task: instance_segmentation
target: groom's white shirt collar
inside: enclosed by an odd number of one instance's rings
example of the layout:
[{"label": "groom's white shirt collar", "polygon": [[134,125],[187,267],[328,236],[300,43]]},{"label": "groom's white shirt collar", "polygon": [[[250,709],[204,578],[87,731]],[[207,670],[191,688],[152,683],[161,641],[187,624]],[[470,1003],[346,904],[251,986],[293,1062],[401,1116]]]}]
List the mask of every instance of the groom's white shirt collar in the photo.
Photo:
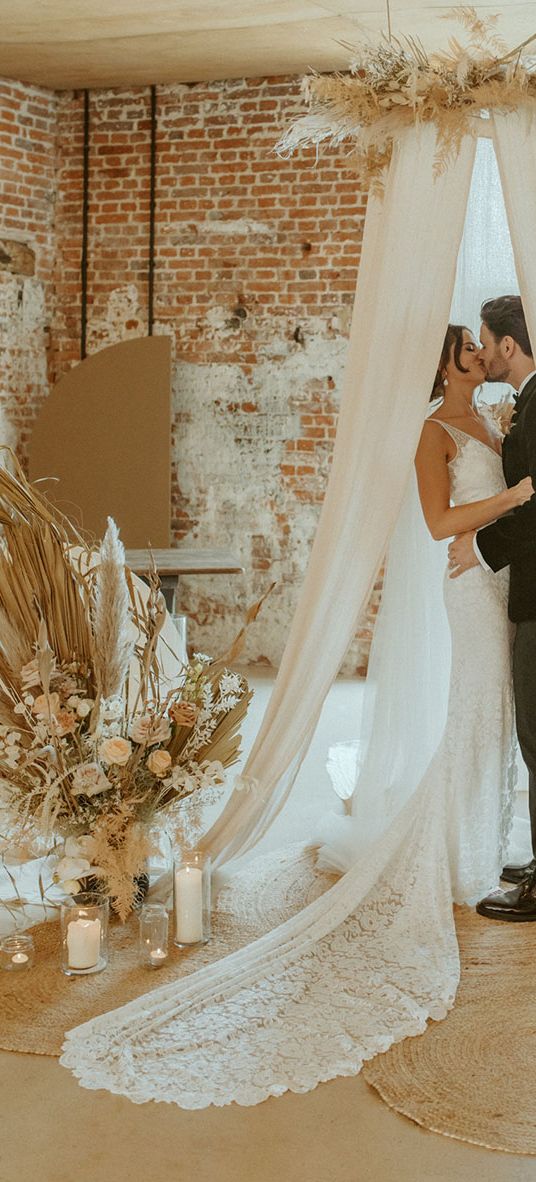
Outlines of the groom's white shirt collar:
[{"label": "groom's white shirt collar", "polygon": [[517,393],[517,397],[519,397],[525,387],[532,378],[536,376],[536,369],[532,370],[523,380],[518,389]]}]

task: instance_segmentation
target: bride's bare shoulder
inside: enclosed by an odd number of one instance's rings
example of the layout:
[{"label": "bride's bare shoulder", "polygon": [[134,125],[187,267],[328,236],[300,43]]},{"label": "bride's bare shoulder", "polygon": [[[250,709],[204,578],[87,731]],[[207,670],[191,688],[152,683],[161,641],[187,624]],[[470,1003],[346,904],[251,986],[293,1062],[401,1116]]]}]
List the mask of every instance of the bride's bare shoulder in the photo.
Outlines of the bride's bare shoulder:
[{"label": "bride's bare shoulder", "polygon": [[449,434],[446,430],[438,431],[435,426],[447,421],[438,416],[434,415],[428,417],[423,424],[416,457],[417,462],[427,464],[441,462],[449,462],[456,450]]},{"label": "bride's bare shoulder", "polygon": [[441,425],[447,422],[438,415],[428,416],[423,425],[421,435],[421,439],[428,439],[426,438],[442,440],[446,433],[444,432],[437,432],[435,428],[436,423]]}]

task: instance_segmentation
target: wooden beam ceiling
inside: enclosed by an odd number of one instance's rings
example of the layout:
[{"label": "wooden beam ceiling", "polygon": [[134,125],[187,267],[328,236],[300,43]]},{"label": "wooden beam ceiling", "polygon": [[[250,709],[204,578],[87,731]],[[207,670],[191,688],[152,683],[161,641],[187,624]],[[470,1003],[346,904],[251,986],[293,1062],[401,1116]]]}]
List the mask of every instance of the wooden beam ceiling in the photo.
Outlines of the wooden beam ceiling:
[{"label": "wooden beam ceiling", "polygon": [[[312,68],[322,71],[346,67],[350,52],[341,42],[354,44],[387,29],[385,0],[232,0],[111,0],[0,0],[0,76],[31,82],[56,89],[116,87],[285,74],[301,74]],[[460,35],[460,26],[451,19],[438,19],[448,12],[450,6],[409,0],[390,0],[393,33],[419,35],[428,48],[444,46],[452,33]],[[514,45],[536,31],[536,4],[501,0],[500,5],[476,4],[479,14],[488,15],[502,9],[498,28],[509,45]]]}]

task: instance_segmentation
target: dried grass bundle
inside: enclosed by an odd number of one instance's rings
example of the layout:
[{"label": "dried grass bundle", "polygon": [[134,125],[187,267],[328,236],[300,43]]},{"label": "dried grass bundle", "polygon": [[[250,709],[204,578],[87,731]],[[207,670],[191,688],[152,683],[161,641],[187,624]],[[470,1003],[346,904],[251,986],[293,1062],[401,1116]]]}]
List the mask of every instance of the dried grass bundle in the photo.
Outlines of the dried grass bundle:
[{"label": "dried grass bundle", "polygon": [[434,123],[438,131],[438,151],[435,163],[436,174],[442,173],[457,152],[464,136],[476,134],[475,117],[491,110],[513,111],[522,105],[534,106],[536,102],[536,77],[533,60],[522,56],[525,48],[536,40],[536,34],[510,51],[494,31],[497,16],[480,19],[474,7],[453,8],[446,16],[453,16],[461,22],[466,34],[466,46],[451,38],[446,52],[428,55],[419,40],[412,37],[383,39],[378,46],[346,47],[353,55],[348,74],[314,75],[305,78],[302,85],[311,113],[287,130],[277,146],[280,155],[289,156],[300,146],[317,146],[326,140],[336,145],[349,140],[353,143],[351,155],[364,181],[371,182],[375,191],[381,191],[383,171],[390,158],[393,144],[404,129],[417,123]]},{"label": "dried grass bundle", "polygon": [[101,698],[111,698],[121,694],[128,674],[133,647],[130,637],[129,593],[125,573],[125,555],[115,523],[109,517],[107,530],[101,546],[95,581],[92,616],[94,664],[98,703]]}]

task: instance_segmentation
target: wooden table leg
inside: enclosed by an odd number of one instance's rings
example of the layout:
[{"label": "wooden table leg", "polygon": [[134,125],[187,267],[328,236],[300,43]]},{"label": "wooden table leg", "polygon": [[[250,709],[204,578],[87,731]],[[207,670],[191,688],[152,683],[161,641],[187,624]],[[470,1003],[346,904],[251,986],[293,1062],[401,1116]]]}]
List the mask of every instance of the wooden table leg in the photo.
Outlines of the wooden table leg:
[{"label": "wooden table leg", "polygon": [[176,604],[178,585],[178,575],[161,575],[160,578],[161,589],[166,603],[166,607],[170,615],[176,614],[177,602]]}]

